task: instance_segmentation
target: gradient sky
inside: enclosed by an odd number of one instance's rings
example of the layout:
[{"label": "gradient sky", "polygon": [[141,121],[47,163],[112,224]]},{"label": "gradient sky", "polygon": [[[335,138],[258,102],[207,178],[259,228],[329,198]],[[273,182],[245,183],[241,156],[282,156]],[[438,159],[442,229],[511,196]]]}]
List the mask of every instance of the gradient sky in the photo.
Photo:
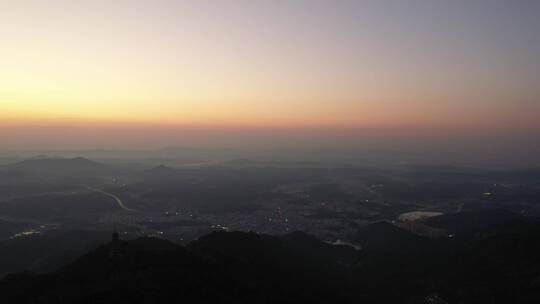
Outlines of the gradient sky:
[{"label": "gradient sky", "polygon": [[27,147],[32,140],[48,141],[38,130],[49,129],[83,128],[88,132],[110,128],[128,130],[229,128],[234,130],[271,129],[362,129],[429,130],[440,129],[479,130],[524,130],[530,133],[540,129],[540,1],[530,0],[471,0],[273,1],[49,1],[41,0],[9,1],[0,1],[0,128],[0,138],[11,144]]}]

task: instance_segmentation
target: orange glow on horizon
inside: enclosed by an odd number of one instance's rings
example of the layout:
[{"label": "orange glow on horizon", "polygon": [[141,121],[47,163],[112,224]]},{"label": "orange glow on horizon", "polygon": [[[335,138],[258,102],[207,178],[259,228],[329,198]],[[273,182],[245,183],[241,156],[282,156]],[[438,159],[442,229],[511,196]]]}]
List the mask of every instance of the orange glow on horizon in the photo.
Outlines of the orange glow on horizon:
[{"label": "orange glow on horizon", "polygon": [[[388,8],[377,0],[367,4],[351,3],[351,9],[333,3],[281,5],[271,4],[260,6],[240,2],[203,4],[193,1],[130,1],[129,10],[121,1],[88,3],[59,0],[55,1],[21,1],[0,6],[0,18],[5,24],[0,30],[5,43],[0,50],[0,128],[43,128],[152,129],[285,129],[460,130],[518,128],[540,129],[537,75],[537,54],[527,41],[509,31],[510,43],[501,43],[505,33],[482,34],[458,31],[465,21],[473,25],[485,15],[483,10],[471,20],[449,19],[452,26],[438,28],[429,23],[435,11],[419,9],[418,13],[431,18],[412,18],[408,9],[391,18],[376,18]],[[514,31],[525,31],[517,26]]]}]

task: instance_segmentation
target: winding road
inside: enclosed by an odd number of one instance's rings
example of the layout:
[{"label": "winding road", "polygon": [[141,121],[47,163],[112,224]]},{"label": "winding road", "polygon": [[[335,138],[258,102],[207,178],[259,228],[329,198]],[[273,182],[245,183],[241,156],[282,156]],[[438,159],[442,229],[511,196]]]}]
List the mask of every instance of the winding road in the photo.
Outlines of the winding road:
[{"label": "winding road", "polygon": [[95,188],[87,186],[84,186],[88,189],[105,195],[115,200],[115,201],[120,208],[126,211],[133,212],[139,212],[135,210],[127,207],[119,197],[111,193]]}]

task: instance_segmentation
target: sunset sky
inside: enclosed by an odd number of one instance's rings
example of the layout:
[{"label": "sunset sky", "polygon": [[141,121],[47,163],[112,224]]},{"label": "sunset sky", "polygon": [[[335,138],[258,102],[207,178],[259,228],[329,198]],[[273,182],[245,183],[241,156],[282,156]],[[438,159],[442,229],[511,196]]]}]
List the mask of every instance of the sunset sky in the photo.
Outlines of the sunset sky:
[{"label": "sunset sky", "polygon": [[[23,147],[48,140],[42,130],[50,128],[49,136],[58,130],[81,128],[87,133],[114,128],[118,137],[125,132],[161,130],[255,130],[260,129],[303,130],[307,129],[342,130],[455,130],[523,130],[530,133],[540,130],[540,0],[489,1],[451,0],[291,1],[54,1],[0,1],[0,137],[4,142]],[[106,142],[92,141],[90,145],[102,145]]]}]

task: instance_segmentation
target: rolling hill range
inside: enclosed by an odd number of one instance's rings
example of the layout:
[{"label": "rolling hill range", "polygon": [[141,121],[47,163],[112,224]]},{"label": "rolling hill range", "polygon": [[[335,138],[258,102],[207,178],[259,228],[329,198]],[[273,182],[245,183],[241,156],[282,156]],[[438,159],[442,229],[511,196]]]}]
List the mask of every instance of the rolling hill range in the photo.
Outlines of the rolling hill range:
[{"label": "rolling hill range", "polygon": [[3,169],[7,171],[23,172],[33,174],[43,174],[65,176],[71,176],[80,174],[95,175],[110,173],[113,171],[109,166],[80,157],[76,158],[46,158],[28,159],[17,163],[6,165]]}]

